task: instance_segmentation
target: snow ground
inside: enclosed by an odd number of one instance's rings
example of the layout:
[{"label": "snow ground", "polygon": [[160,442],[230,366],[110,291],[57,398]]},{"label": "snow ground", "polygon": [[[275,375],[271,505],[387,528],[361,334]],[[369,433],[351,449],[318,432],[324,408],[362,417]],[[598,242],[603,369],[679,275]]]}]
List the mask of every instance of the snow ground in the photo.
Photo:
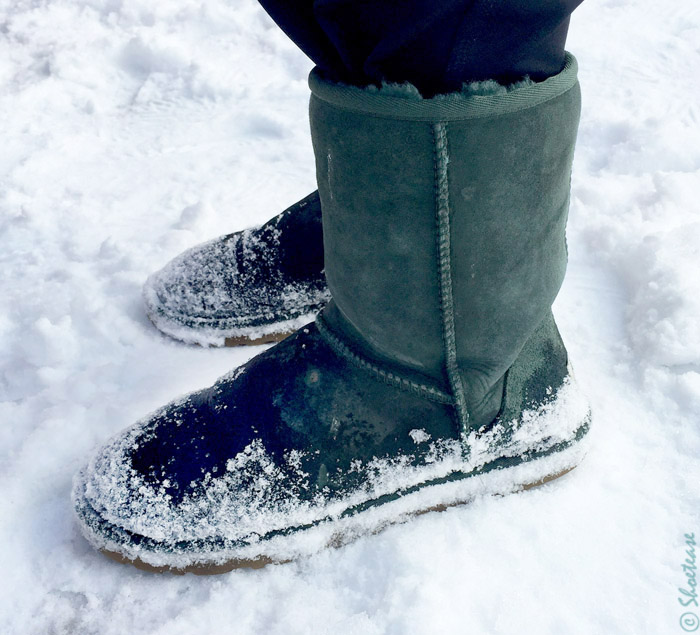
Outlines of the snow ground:
[{"label": "snow ground", "polygon": [[315,188],[306,115],[308,62],[251,0],[172,0],[147,6],[135,0],[6,0],[0,7],[0,338],[0,567],[3,572],[0,632],[9,634],[384,633],[680,634],[683,609],[678,600],[686,533],[700,534],[700,89],[694,78],[700,65],[700,11],[695,0],[587,0],[574,16],[568,45],[580,62],[584,107],[573,180],[569,275],[555,308],[580,381],[595,407],[594,447],[585,462],[569,475],[541,489],[431,515],[301,562],[209,578],[147,574],[109,561],[89,548],[74,524],[69,499],[71,477],[95,445],[174,396],[205,385],[261,349],[207,350],[181,345],[157,334],[143,314],[139,288],[148,274],[191,244],[262,221]]}]

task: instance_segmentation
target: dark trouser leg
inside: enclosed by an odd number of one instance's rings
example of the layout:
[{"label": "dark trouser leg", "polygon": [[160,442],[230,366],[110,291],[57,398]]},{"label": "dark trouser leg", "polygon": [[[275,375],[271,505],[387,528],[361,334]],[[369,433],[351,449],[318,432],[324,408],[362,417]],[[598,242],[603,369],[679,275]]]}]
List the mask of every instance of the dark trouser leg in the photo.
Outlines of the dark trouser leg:
[{"label": "dark trouser leg", "polygon": [[359,85],[385,81],[414,83],[425,96],[458,90],[464,82],[488,79],[509,83],[528,75],[537,82],[557,73],[563,68],[565,43],[570,15],[583,0],[376,0],[371,2],[352,0],[260,0],[262,6],[295,43],[321,68],[340,80]]}]

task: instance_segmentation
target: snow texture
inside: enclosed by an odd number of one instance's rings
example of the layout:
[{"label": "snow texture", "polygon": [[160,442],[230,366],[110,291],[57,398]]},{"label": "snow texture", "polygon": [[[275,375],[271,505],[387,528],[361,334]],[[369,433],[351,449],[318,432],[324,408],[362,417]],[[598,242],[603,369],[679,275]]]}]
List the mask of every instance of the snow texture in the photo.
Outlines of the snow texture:
[{"label": "snow texture", "polygon": [[204,240],[260,223],[316,188],[306,115],[310,64],[251,0],[174,0],[146,5],[134,0],[11,0],[0,4],[0,222],[1,338],[0,562],[5,577],[0,602],[0,632],[16,634],[137,634],[482,633],[555,634],[678,634],[684,609],[678,602],[687,533],[700,537],[700,277],[697,273],[700,238],[700,85],[692,79],[700,66],[700,10],[695,0],[588,0],[574,13],[568,47],[579,60],[584,106],[573,176],[569,274],[554,309],[582,387],[592,402],[594,417],[589,455],[572,473],[544,487],[504,497],[481,497],[469,505],[429,515],[290,564],[208,578],[148,574],[107,560],[89,545],[74,523],[70,499],[71,478],[95,447],[174,396],[205,385],[258,352],[254,349],[205,349],[179,344],[158,333],[146,319],[140,296],[143,281],[181,251]]}]

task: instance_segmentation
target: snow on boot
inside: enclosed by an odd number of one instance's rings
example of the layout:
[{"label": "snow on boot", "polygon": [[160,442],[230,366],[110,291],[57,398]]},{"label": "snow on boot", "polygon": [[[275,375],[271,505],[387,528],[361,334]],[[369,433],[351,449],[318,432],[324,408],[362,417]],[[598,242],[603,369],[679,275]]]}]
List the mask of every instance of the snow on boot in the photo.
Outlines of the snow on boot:
[{"label": "snow on boot", "polygon": [[150,276],[144,285],[143,296],[148,316],[159,330],[179,340],[206,346],[257,344],[279,341],[307,323],[328,302],[329,296],[323,272],[323,253],[320,204],[318,193],[314,192],[260,227],[227,235],[194,247],[176,257],[161,270]]},{"label": "snow on boot", "polygon": [[466,92],[428,99],[337,85],[312,72],[311,124],[323,216],[326,275],[333,299],[315,321],[219,380],[215,385],[173,402],[105,444],[74,480],[73,501],[87,540],[110,556],[146,568],[210,573],[289,560],[370,533],[425,511],[465,503],[481,495],[510,493],[554,479],[575,467],[585,452],[590,412],[572,377],[566,351],[550,311],[566,268],[565,234],[572,158],[581,104],[575,60],[569,55],[561,73],[543,82],[482,95]]}]

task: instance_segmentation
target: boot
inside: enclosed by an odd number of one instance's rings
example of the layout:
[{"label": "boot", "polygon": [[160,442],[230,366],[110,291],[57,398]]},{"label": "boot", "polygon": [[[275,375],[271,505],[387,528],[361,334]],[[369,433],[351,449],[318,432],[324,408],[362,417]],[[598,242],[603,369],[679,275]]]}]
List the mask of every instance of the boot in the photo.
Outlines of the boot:
[{"label": "boot", "polygon": [[110,441],[75,479],[73,497],[80,524],[90,543],[110,556],[146,568],[209,573],[288,560],[370,533],[419,513],[467,502],[483,494],[505,494],[545,482],[570,471],[583,457],[590,416],[587,404],[577,389],[550,308],[563,280],[566,263],[565,231],[572,159],[580,106],[575,60],[569,55],[561,73],[545,81],[485,95],[462,93],[424,100],[407,91],[365,90],[336,84],[312,72],[311,124],[323,218],[326,276],[333,299],[316,320],[207,388],[173,402]]},{"label": "boot", "polygon": [[181,254],[159,271],[149,277],[144,286],[143,296],[147,314],[155,326],[164,333],[182,341],[207,346],[230,346],[278,342],[311,320],[330,298],[323,272],[323,253],[320,204],[318,193],[314,192],[260,227],[230,234],[197,246]]}]

